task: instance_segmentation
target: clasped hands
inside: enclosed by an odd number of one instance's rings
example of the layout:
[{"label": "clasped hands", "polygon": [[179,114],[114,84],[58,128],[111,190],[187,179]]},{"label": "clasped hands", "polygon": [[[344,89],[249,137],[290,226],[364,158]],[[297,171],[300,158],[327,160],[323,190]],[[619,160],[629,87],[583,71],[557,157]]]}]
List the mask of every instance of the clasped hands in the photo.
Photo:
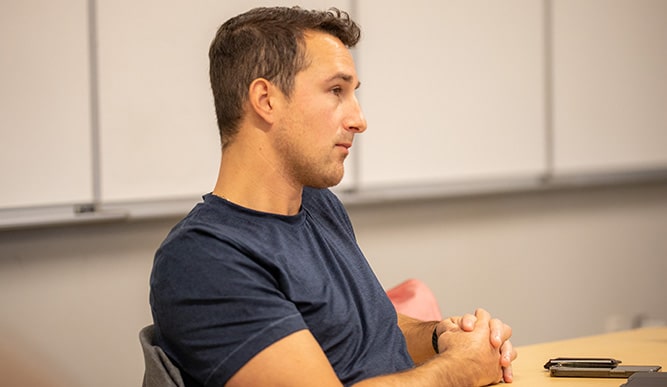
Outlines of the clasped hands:
[{"label": "clasped hands", "polygon": [[512,362],[518,356],[509,339],[512,333],[511,327],[498,319],[492,317],[485,309],[477,309],[474,314],[452,317],[441,321],[435,329],[438,336],[438,348],[441,354],[450,351],[454,356],[468,357],[471,365],[476,365],[481,368],[477,370],[482,384],[490,384],[502,381],[509,383],[513,381]]}]

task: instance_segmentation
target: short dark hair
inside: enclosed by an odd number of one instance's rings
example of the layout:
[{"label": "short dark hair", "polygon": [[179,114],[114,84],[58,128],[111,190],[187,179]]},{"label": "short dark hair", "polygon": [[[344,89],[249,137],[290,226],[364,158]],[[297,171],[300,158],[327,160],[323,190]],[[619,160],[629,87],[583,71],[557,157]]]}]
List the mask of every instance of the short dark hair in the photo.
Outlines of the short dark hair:
[{"label": "short dark hair", "polygon": [[348,13],[335,8],[324,11],[315,11],[305,10],[299,7],[263,7],[253,9],[228,20],[219,29],[209,49],[210,77],[221,141],[223,148],[228,144],[238,131],[240,122],[244,112],[244,104],[248,97],[248,89],[254,79],[264,78],[277,85],[284,94],[289,97],[293,89],[295,75],[308,66],[305,55],[305,32],[310,30],[325,32],[338,38],[346,47],[351,48],[360,40],[360,28],[350,17]]}]

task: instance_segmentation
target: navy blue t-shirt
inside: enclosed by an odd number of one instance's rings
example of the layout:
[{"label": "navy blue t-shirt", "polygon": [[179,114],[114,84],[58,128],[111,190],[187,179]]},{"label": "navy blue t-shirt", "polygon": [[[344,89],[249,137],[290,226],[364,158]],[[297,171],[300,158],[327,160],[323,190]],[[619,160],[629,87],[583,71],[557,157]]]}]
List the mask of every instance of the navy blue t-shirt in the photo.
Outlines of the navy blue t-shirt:
[{"label": "navy blue t-shirt", "polygon": [[339,200],[330,191],[305,188],[300,212],[294,216],[283,216],[250,210],[209,194],[172,230],[156,253],[151,279],[150,301],[155,325],[157,342],[182,371],[188,386],[221,386],[257,353],[284,337],[299,330],[309,329],[321,346],[341,381],[347,385],[375,376],[404,370],[413,367],[393,307],[358,246],[347,214]]}]

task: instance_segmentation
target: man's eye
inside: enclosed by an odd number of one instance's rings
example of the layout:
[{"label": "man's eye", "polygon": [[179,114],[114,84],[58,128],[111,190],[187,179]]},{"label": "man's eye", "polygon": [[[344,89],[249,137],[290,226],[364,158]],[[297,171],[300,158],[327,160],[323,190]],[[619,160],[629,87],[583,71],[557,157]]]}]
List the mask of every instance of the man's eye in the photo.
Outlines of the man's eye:
[{"label": "man's eye", "polygon": [[336,95],[340,95],[343,91],[344,90],[340,87],[335,87],[331,89],[331,92]]}]

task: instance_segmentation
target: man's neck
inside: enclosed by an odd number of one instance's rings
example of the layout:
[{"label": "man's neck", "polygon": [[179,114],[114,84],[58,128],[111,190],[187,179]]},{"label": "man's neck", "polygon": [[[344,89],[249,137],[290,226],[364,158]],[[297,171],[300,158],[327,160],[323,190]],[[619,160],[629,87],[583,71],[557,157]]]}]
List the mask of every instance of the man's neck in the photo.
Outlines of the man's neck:
[{"label": "man's neck", "polygon": [[248,150],[239,146],[229,145],[223,152],[218,178],[213,194],[224,198],[238,205],[258,211],[284,215],[294,215],[298,213],[301,206],[303,187],[291,183],[280,169],[271,163],[271,158],[261,155],[261,151],[253,150],[253,154],[247,154]]}]

